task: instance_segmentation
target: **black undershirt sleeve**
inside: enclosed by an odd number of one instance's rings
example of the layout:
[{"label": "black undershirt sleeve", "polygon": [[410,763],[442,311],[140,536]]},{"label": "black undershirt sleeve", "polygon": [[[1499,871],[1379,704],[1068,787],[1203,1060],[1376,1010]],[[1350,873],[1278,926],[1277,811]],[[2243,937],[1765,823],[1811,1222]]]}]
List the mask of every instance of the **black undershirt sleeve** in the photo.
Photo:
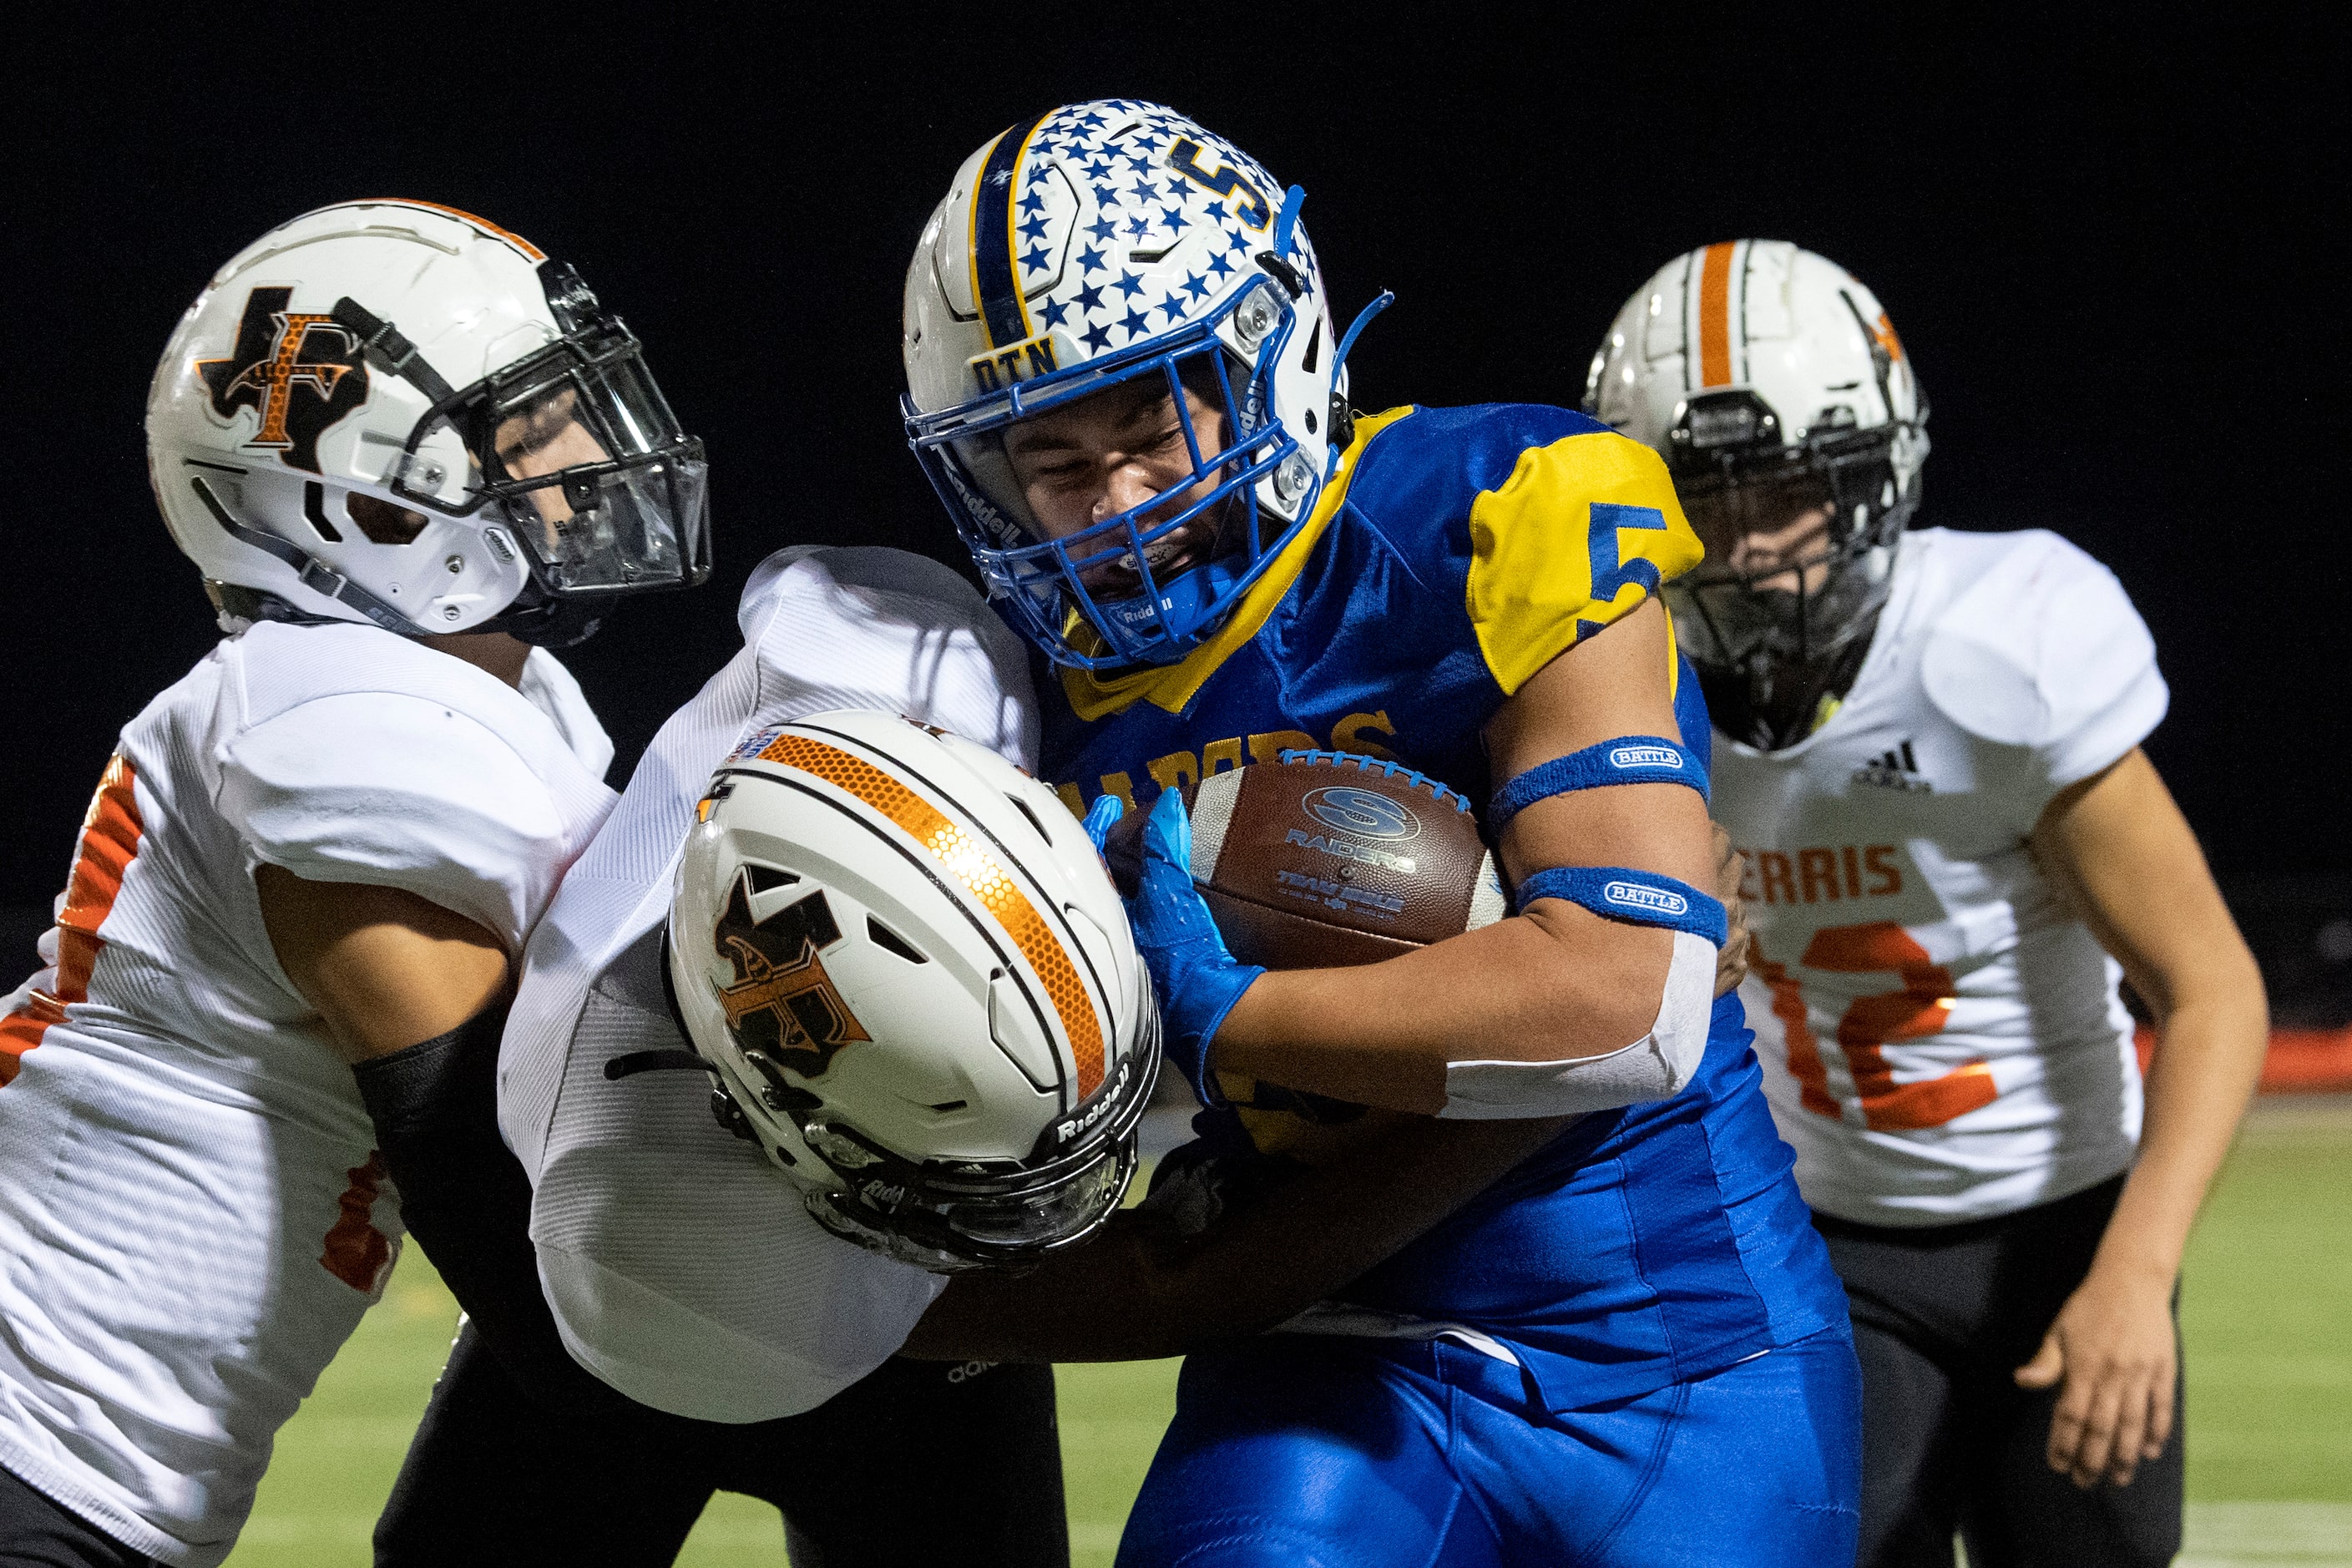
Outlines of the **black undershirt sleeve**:
[{"label": "black undershirt sleeve", "polygon": [[405,1223],[491,1351],[520,1386],[555,1413],[628,1425],[650,1438],[677,1442],[709,1434],[712,1426],[643,1406],[604,1384],[575,1362],[564,1347],[543,1295],[529,1229],[532,1191],[521,1165],[502,1141],[496,1116],[496,1071],[508,1003],[502,999],[449,1032],[353,1068],[387,1172],[397,1188]]}]

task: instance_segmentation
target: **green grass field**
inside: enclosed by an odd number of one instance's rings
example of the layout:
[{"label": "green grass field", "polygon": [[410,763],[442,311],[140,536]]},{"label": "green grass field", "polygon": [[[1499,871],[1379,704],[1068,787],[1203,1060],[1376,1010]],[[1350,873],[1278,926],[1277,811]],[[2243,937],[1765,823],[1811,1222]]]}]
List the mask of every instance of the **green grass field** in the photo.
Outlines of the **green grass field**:
[{"label": "green grass field", "polygon": [[[2189,1405],[2189,1490],[2195,1504],[2188,1564],[2352,1563],[2352,1110],[2333,1101],[2273,1102],[2257,1110],[2220,1183],[2192,1245],[2183,1289]],[[366,1563],[368,1534],[452,1334],[457,1309],[420,1254],[411,1248],[386,1295],[281,1436],[275,1461],[230,1568],[332,1568]],[[1108,1565],[1124,1520],[1173,1403],[1175,1363],[1062,1368],[1058,1384],[1075,1563]],[[721,1496],[704,1517],[679,1561],[697,1567],[783,1562],[781,1530],[773,1510],[743,1497]]]}]

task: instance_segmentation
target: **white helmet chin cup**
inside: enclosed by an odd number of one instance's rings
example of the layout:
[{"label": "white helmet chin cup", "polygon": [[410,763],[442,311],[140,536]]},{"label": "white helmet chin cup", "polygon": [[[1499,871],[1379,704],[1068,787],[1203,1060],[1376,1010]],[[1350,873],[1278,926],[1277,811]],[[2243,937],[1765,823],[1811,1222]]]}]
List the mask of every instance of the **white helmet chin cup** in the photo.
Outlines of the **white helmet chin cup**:
[{"label": "white helmet chin cup", "polygon": [[670,974],[686,1031],[758,1141],[822,1224],[860,1245],[939,1272],[1020,1260],[1080,1239],[1114,1213],[1136,1165],[1136,1130],[1158,1066],[1158,1014],[1118,895],[1084,831],[1052,793],[990,750],[885,713],[840,710],[756,734],[719,769],[679,864],[668,930]]},{"label": "white helmet chin cup", "polygon": [[146,410],[151,479],[168,526],[229,619],[268,617],[369,622],[407,636],[484,630],[503,616],[520,632],[560,605],[698,583],[709,569],[701,443],[679,431],[626,329],[562,265],[488,221],[428,203],[384,200],[325,207],[275,228],[224,266],[182,318],[156,369]]},{"label": "white helmet chin cup", "polygon": [[[1585,410],[1661,452],[1710,559],[1667,589],[1685,651],[1704,671],[1759,673],[1763,665],[1820,667],[1871,626],[1888,589],[1895,550],[1918,500],[1920,473],[1928,450],[1927,401],[1912,363],[1876,296],[1835,262],[1786,242],[1742,239],[1706,246],[1671,260],[1624,303],[1591,363]],[[1823,554],[1745,575],[1729,568],[1730,543],[1750,526],[1769,526],[1811,506],[1828,506],[1831,519]],[[1826,564],[1827,575],[1790,568]]]}]

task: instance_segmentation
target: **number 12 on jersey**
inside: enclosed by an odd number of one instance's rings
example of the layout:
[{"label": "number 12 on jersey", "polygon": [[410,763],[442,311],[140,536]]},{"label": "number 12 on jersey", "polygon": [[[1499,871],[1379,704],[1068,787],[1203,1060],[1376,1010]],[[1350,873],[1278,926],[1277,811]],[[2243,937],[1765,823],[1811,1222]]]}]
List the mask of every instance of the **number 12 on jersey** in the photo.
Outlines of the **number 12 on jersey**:
[{"label": "number 12 on jersey", "polygon": [[[1974,1060],[1931,1079],[1898,1083],[1882,1048],[1887,1044],[1933,1036],[1945,1028],[1955,996],[1953,979],[1901,925],[1888,921],[1819,929],[1808,943],[1798,966],[1835,973],[1890,973],[1901,980],[1900,989],[1853,998],[1836,1026],[1835,1038],[1846,1059],[1866,1126],[1883,1131],[1938,1127],[1993,1101],[1997,1093],[1989,1062]],[[1789,1069],[1799,1084],[1803,1109],[1838,1119],[1842,1110],[1829,1090],[1827,1074],[1800,982],[1784,963],[1769,961],[1759,952],[1753,968],[1772,990],[1772,1011],[1784,1026]]]}]

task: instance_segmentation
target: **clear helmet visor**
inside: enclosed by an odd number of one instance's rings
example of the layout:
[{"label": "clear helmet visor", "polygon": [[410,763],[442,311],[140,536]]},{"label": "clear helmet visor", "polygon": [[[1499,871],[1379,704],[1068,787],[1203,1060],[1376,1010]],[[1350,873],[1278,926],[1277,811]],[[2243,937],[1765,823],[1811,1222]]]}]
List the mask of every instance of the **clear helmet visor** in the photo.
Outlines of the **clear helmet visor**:
[{"label": "clear helmet visor", "polygon": [[709,571],[707,470],[699,443],[682,435],[626,332],[592,331],[570,335],[488,381],[469,421],[478,430],[485,491],[503,509],[543,584],[558,595],[690,585]]},{"label": "clear helmet visor", "polygon": [[987,1246],[1028,1250],[1047,1248],[1087,1233],[1117,1207],[1124,1194],[1131,1169],[1129,1146],[1108,1148],[1101,1156],[1075,1174],[1048,1188],[1013,1197],[948,1204],[940,1212],[945,1224],[959,1236]]}]

